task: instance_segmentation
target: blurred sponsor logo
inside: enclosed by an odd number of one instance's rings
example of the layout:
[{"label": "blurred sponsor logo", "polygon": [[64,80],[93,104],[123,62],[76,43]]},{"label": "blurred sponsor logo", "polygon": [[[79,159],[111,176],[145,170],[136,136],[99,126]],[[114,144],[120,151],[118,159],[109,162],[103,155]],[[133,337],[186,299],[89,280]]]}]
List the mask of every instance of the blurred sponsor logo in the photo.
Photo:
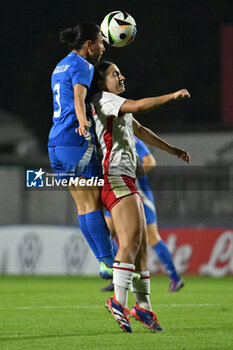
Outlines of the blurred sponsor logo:
[{"label": "blurred sponsor logo", "polygon": [[73,274],[82,273],[85,263],[87,255],[89,249],[83,237],[78,235],[74,233],[66,240],[64,247],[65,262],[66,268],[67,273]]},{"label": "blurred sponsor logo", "polygon": [[17,251],[18,253],[18,259],[21,270],[25,273],[31,273],[36,271],[37,269],[43,248],[42,241],[39,235],[33,232],[29,232],[24,235],[19,242]]},{"label": "blurred sponsor logo", "polygon": [[[229,274],[233,274],[233,230],[227,230],[223,228],[189,228],[177,227],[179,228],[165,229],[160,229],[160,233],[167,245],[173,257],[173,261],[178,273],[207,275],[219,277]],[[150,247],[149,262],[149,267],[152,274],[155,273],[165,272],[163,266],[151,248]]]},{"label": "blurred sponsor logo", "polygon": [[227,231],[221,235],[217,240],[214,246],[207,264],[201,265],[199,271],[201,275],[210,275],[218,277],[225,276],[228,272],[233,273],[233,231]]}]

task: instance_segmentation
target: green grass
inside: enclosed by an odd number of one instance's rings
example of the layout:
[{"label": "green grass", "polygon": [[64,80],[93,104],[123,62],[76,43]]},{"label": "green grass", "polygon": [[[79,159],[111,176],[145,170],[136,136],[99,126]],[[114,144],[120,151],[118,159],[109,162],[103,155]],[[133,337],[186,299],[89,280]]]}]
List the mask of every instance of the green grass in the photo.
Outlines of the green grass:
[{"label": "green grass", "polygon": [[[132,321],[133,334],[126,334],[122,332],[111,314],[107,312],[103,306],[105,299],[113,293],[102,293],[98,291],[107,283],[98,277],[79,277],[75,276],[59,277],[13,276],[0,276],[0,349],[24,349],[68,349],[89,350],[93,349],[106,350],[124,350],[151,349],[155,350],[212,349],[220,350],[225,349],[233,349],[233,282],[231,277],[217,279],[205,277],[185,277],[186,286],[178,293],[167,293],[169,281],[167,277],[151,277],[151,302],[165,332],[151,333],[138,322]],[[134,302],[133,297],[130,292],[129,306],[133,306]]]}]

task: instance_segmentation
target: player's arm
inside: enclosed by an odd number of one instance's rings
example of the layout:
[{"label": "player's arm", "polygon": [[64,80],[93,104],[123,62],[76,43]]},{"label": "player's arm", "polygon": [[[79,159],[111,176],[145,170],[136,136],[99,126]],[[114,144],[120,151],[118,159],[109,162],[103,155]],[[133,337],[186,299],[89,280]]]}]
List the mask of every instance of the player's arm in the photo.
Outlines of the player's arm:
[{"label": "player's arm", "polygon": [[79,127],[78,129],[79,135],[83,135],[85,137],[87,132],[86,129],[90,124],[91,123],[87,120],[86,115],[85,99],[87,94],[87,89],[84,85],[80,84],[75,84],[74,87],[74,105],[77,118],[79,122]]},{"label": "player's arm", "polygon": [[177,100],[190,98],[190,93],[185,89],[183,89],[176,92],[169,94],[156,97],[145,98],[137,100],[126,100],[122,106],[121,107],[120,112],[121,114],[130,113],[134,113],[148,112],[153,110],[171,101],[175,101]]},{"label": "player's arm", "polygon": [[178,148],[175,147],[167,143],[156,135],[150,129],[146,128],[139,123],[133,118],[133,128],[135,136],[137,137],[146,143],[152,146],[156,147],[169,153],[177,156],[187,163],[189,163],[190,157],[188,152],[182,149]]},{"label": "player's arm", "polygon": [[150,152],[149,154],[145,155],[142,159],[142,166],[145,173],[147,173],[153,169],[156,165],[156,161],[154,157]]}]

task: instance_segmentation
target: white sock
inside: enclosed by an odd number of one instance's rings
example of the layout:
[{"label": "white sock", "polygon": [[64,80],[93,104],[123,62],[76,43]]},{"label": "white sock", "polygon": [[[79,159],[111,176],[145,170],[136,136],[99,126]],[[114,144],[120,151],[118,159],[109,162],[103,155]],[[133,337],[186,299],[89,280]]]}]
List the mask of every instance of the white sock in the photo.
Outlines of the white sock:
[{"label": "white sock", "polygon": [[150,296],[150,275],[149,271],[140,271],[141,279],[138,281],[133,281],[131,291],[134,293],[136,301],[139,307],[152,311],[149,294]]},{"label": "white sock", "polygon": [[132,279],[134,270],[135,270],[135,266],[131,264],[125,263],[119,263],[117,262],[113,264],[113,281],[114,287],[115,297],[118,302],[125,307],[127,307],[128,297],[128,291],[132,283]]}]

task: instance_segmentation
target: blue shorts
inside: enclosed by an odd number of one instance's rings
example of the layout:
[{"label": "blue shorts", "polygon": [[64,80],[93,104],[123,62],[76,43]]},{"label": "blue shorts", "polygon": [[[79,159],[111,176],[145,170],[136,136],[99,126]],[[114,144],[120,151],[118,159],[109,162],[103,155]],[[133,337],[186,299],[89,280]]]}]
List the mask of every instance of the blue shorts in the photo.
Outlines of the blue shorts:
[{"label": "blue shorts", "polygon": [[72,176],[73,177],[79,177],[81,176],[86,178],[97,177],[102,177],[102,168],[97,155],[96,146],[85,139],[82,144],[78,146],[49,146],[48,151],[52,169],[55,174],[57,174],[59,179],[68,179]]},{"label": "blue shorts", "polygon": [[[146,223],[148,225],[152,223],[156,223],[157,222],[157,218],[156,209],[154,203],[150,207],[148,206],[143,202],[144,210],[145,211]],[[106,211],[104,215],[106,216],[104,217],[111,217],[111,215],[109,211]]]}]

